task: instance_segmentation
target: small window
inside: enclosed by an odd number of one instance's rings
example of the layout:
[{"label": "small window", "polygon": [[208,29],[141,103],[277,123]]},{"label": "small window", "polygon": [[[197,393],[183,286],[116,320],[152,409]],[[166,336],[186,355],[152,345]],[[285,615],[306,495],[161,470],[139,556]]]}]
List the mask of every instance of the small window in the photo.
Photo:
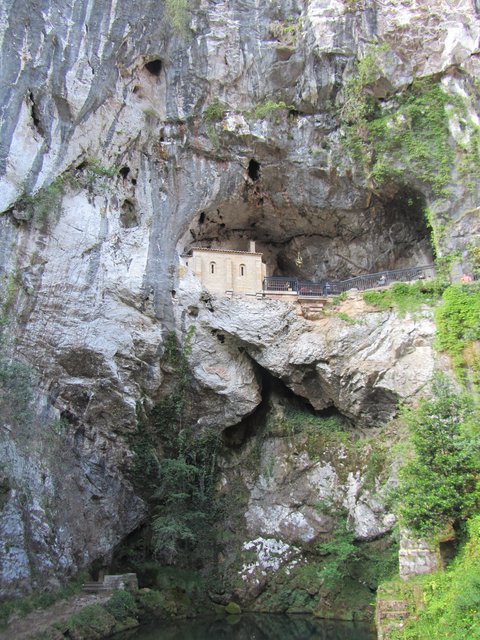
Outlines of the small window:
[{"label": "small window", "polygon": [[246,268],[244,264],[241,264],[239,269],[240,275],[241,276],[245,276],[246,270]]},{"label": "small window", "polygon": [[216,263],[215,262],[211,262],[210,265],[210,273],[213,274],[215,273],[216,265]]}]

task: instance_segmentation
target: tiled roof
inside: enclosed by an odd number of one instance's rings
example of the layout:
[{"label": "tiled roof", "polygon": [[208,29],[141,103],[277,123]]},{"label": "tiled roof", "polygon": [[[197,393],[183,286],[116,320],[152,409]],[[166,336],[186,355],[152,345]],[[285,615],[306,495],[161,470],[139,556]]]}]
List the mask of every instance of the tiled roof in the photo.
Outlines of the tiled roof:
[{"label": "tiled roof", "polygon": [[263,254],[258,252],[240,251],[236,250],[218,249],[213,249],[194,247],[191,249],[192,253],[196,251],[211,253],[230,253],[234,254],[253,255],[262,256]]}]

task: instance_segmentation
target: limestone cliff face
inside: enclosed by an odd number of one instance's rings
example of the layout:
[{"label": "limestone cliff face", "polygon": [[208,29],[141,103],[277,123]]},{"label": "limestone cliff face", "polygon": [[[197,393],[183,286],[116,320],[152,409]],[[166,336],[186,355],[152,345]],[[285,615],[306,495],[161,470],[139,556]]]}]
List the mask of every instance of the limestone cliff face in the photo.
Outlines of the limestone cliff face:
[{"label": "limestone cliff face", "polygon": [[[17,398],[12,363],[26,363],[32,396],[23,398],[31,415],[26,420],[7,403],[1,431],[3,465],[0,501],[0,586],[3,594],[15,594],[95,563],[108,563],[115,545],[141,522],[146,511],[127,478],[130,434],[136,429],[135,402],[141,398],[152,405],[167,392],[161,367],[166,330],[184,331],[198,312],[191,362],[200,397],[195,426],[236,426],[261,403],[260,366],[318,409],[333,407],[361,426],[384,423],[393,413],[397,398],[415,395],[432,371],[431,326],[429,319],[400,321],[392,315],[368,315],[352,327],[330,320],[312,326],[278,303],[253,306],[219,300],[205,307],[194,287],[179,283],[179,255],[194,245],[244,248],[247,239],[255,239],[271,273],[337,277],[431,261],[431,249],[422,211],[425,205],[449,223],[442,249],[464,252],[478,226],[478,195],[454,163],[450,171],[450,193],[439,198],[429,182],[399,158],[391,158],[400,177],[379,186],[344,144],[348,81],[357,76],[356,60],[375,55],[375,68],[364,88],[387,108],[394,93],[405,91],[416,77],[432,76],[449,94],[462,97],[466,124],[452,117],[449,133],[452,149],[477,121],[473,79],[479,74],[477,8],[473,2],[332,2],[284,0],[273,3],[252,0],[196,1],[184,19],[184,34],[177,33],[162,2],[95,1],[5,3],[0,14],[2,60],[0,174],[0,285],[3,296],[3,397]],[[304,260],[301,274],[294,262],[299,252]]]}]

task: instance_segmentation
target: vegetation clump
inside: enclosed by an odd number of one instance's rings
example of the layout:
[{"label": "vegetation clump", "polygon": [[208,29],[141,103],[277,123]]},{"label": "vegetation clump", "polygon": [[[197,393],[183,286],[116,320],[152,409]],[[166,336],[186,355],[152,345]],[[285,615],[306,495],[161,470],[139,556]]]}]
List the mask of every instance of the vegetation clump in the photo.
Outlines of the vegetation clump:
[{"label": "vegetation clump", "polygon": [[212,123],[221,121],[225,116],[226,110],[226,106],[217,99],[206,107],[204,113],[204,117],[207,123]]},{"label": "vegetation clump", "polygon": [[185,39],[189,34],[190,10],[189,0],[165,0],[166,12],[167,18],[174,32]]},{"label": "vegetation clump", "polygon": [[[382,102],[376,97],[374,89],[375,83],[383,75],[382,64],[389,54],[388,44],[372,47],[357,64],[356,73],[345,85],[343,93],[344,99],[341,116],[345,147],[362,168],[374,186],[378,187],[388,182],[405,182],[405,175],[420,180],[431,189],[432,194],[438,198],[447,196],[457,155],[460,176],[465,185],[474,187],[480,174],[480,128],[467,115],[465,105],[460,97],[447,94],[435,78],[427,78],[415,81],[407,91],[397,93]],[[453,140],[450,134],[449,123],[452,119],[460,122],[460,128],[466,132],[462,140]]]},{"label": "vegetation clump", "polygon": [[398,282],[387,288],[380,291],[364,291],[363,298],[366,303],[374,307],[380,311],[385,311],[391,308],[396,309],[401,316],[419,311],[423,305],[431,306],[437,303],[445,286],[442,280],[419,280],[413,283],[406,283]]},{"label": "vegetation clump", "polygon": [[355,533],[348,524],[345,513],[343,516],[338,518],[336,526],[331,535],[331,540],[318,544],[318,553],[322,556],[328,556],[329,560],[320,570],[318,576],[322,585],[328,588],[338,587],[340,583],[348,577],[351,577],[354,566],[360,559],[358,546],[355,542]]},{"label": "vegetation clump", "polygon": [[187,552],[192,560],[201,543],[204,551],[213,548],[207,544],[215,534],[215,525],[218,505],[215,498],[215,486],[217,467],[218,434],[207,430],[193,434],[184,423],[185,408],[188,403],[191,383],[188,360],[193,331],[186,335],[181,350],[177,344],[175,334],[169,334],[166,341],[164,358],[165,364],[174,374],[175,383],[171,392],[150,411],[146,412],[140,403],[137,408],[138,420],[138,430],[132,439],[132,446],[135,454],[134,479],[150,505],[151,519],[147,536],[149,549],[152,556],[168,565],[179,564]]},{"label": "vegetation clump", "polygon": [[458,556],[446,570],[415,578],[407,583],[399,580],[382,586],[381,592],[389,592],[389,597],[405,599],[410,609],[416,611],[414,616],[410,616],[401,630],[392,630],[389,635],[389,640],[421,640],[425,639],[472,640],[480,638],[480,516],[476,515],[467,523],[468,538]]},{"label": "vegetation clump", "polygon": [[215,150],[220,149],[220,140],[215,128],[215,123],[221,122],[225,116],[226,112],[226,105],[217,100],[207,106],[204,112],[204,117],[207,127],[207,134]]},{"label": "vegetation clump", "polygon": [[129,618],[135,617],[138,611],[137,603],[134,596],[131,592],[123,590],[115,590],[108,602],[104,605],[106,610],[118,621],[123,622]]},{"label": "vegetation clump", "polygon": [[63,197],[68,186],[74,189],[85,188],[102,192],[108,189],[108,180],[118,175],[118,167],[102,165],[98,159],[90,158],[82,162],[76,169],[72,168],[57,177],[49,184],[41,188],[34,193],[24,195],[18,200],[17,207],[26,213],[26,219],[32,220],[34,225],[41,229],[45,229],[54,220],[60,209]]},{"label": "vegetation clump", "polygon": [[286,47],[292,48],[296,46],[298,38],[302,28],[302,19],[300,17],[296,19],[292,19],[285,21],[278,20],[271,23],[269,29],[271,36],[275,39],[282,45]]},{"label": "vegetation clump", "polygon": [[418,407],[404,409],[402,414],[410,432],[411,453],[399,475],[399,485],[395,494],[398,514],[403,525],[421,537],[431,537],[437,535],[449,524],[458,525],[476,512],[480,506],[480,414],[473,398],[468,394],[455,392],[445,377],[437,376],[433,381],[431,398],[421,400]]},{"label": "vegetation clump", "polygon": [[448,115],[446,107],[452,101],[439,85],[432,82],[417,82],[407,94],[397,98],[397,105],[393,112],[380,115],[368,123],[368,140],[374,151],[370,175],[376,185],[380,185],[396,174],[398,168],[415,173],[416,177],[431,187],[434,194],[438,196],[446,195],[446,189],[449,183],[454,161],[454,154],[449,138]]},{"label": "vegetation clump", "polygon": [[436,311],[435,316],[437,327],[437,345],[440,350],[446,352],[451,356],[454,369],[460,381],[466,381],[469,366],[473,372],[473,382],[476,387],[480,387],[480,353],[476,344],[480,339],[480,284],[475,282],[470,284],[464,284],[452,285],[445,290],[442,297],[442,303]]},{"label": "vegetation clump", "polygon": [[63,174],[48,185],[39,189],[36,193],[29,195],[24,195],[18,202],[18,207],[26,212],[27,218],[33,220],[34,224],[40,227],[46,226],[52,219],[54,215],[58,212],[68,179],[67,175]]},{"label": "vegetation clump", "polygon": [[250,114],[251,118],[255,120],[264,120],[273,119],[275,115],[283,111],[285,112],[295,107],[289,106],[283,101],[276,102],[270,98],[264,102],[256,106]]}]

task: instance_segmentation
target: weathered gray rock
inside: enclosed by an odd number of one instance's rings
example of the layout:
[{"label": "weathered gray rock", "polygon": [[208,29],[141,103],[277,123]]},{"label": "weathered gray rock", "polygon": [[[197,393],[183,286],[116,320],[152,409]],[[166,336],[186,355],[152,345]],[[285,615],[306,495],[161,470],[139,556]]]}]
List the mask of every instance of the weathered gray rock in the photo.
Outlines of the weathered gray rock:
[{"label": "weathered gray rock", "polygon": [[[400,319],[394,312],[372,313],[362,301],[361,296],[353,294],[349,308],[353,308],[355,314],[348,323],[334,313],[316,321],[309,321],[297,315],[294,305],[283,301],[210,298],[207,303],[201,301],[198,291],[187,286],[182,293],[184,302],[191,302],[194,297],[197,313],[189,319],[190,325],[195,327],[195,339],[201,342],[212,333],[222,336],[222,342],[217,342],[215,351],[192,351],[191,362],[195,373],[201,367],[214,366],[220,354],[230,352],[233,344],[245,351],[256,362],[319,410],[333,406],[360,426],[373,426],[382,424],[394,415],[399,400],[412,397],[419,393],[432,376],[434,364],[433,339],[435,328],[430,311]],[[208,381],[202,376],[202,384],[207,385]],[[257,384],[254,378],[252,384],[255,390]]]},{"label": "weathered gray rock", "polygon": [[0,560],[2,568],[0,586],[4,596],[17,596],[32,589],[38,589],[58,587],[65,576],[74,574],[85,567],[95,563],[100,567],[110,564],[113,548],[145,518],[145,505],[135,494],[131,485],[120,473],[118,467],[122,455],[125,463],[128,459],[128,451],[113,447],[111,437],[107,440],[95,430],[62,425],[51,416],[49,421],[44,414],[41,422],[33,422],[27,427],[28,432],[18,428],[12,438],[7,440],[3,433],[0,444],[4,485],[0,514]]},{"label": "weathered gray rock", "polygon": [[[247,531],[253,537],[258,536],[279,539],[291,545],[315,543],[331,533],[336,521],[336,515],[344,509],[358,540],[367,540],[379,537],[390,531],[395,522],[395,517],[385,511],[381,493],[365,486],[365,475],[360,468],[349,472],[343,481],[339,476],[343,460],[349,456],[340,447],[337,452],[339,469],[325,459],[311,460],[307,452],[298,453],[298,446],[285,438],[267,439],[262,448],[262,456],[259,467],[260,474],[252,489],[246,514]],[[363,462],[366,469],[368,457]]]}]

